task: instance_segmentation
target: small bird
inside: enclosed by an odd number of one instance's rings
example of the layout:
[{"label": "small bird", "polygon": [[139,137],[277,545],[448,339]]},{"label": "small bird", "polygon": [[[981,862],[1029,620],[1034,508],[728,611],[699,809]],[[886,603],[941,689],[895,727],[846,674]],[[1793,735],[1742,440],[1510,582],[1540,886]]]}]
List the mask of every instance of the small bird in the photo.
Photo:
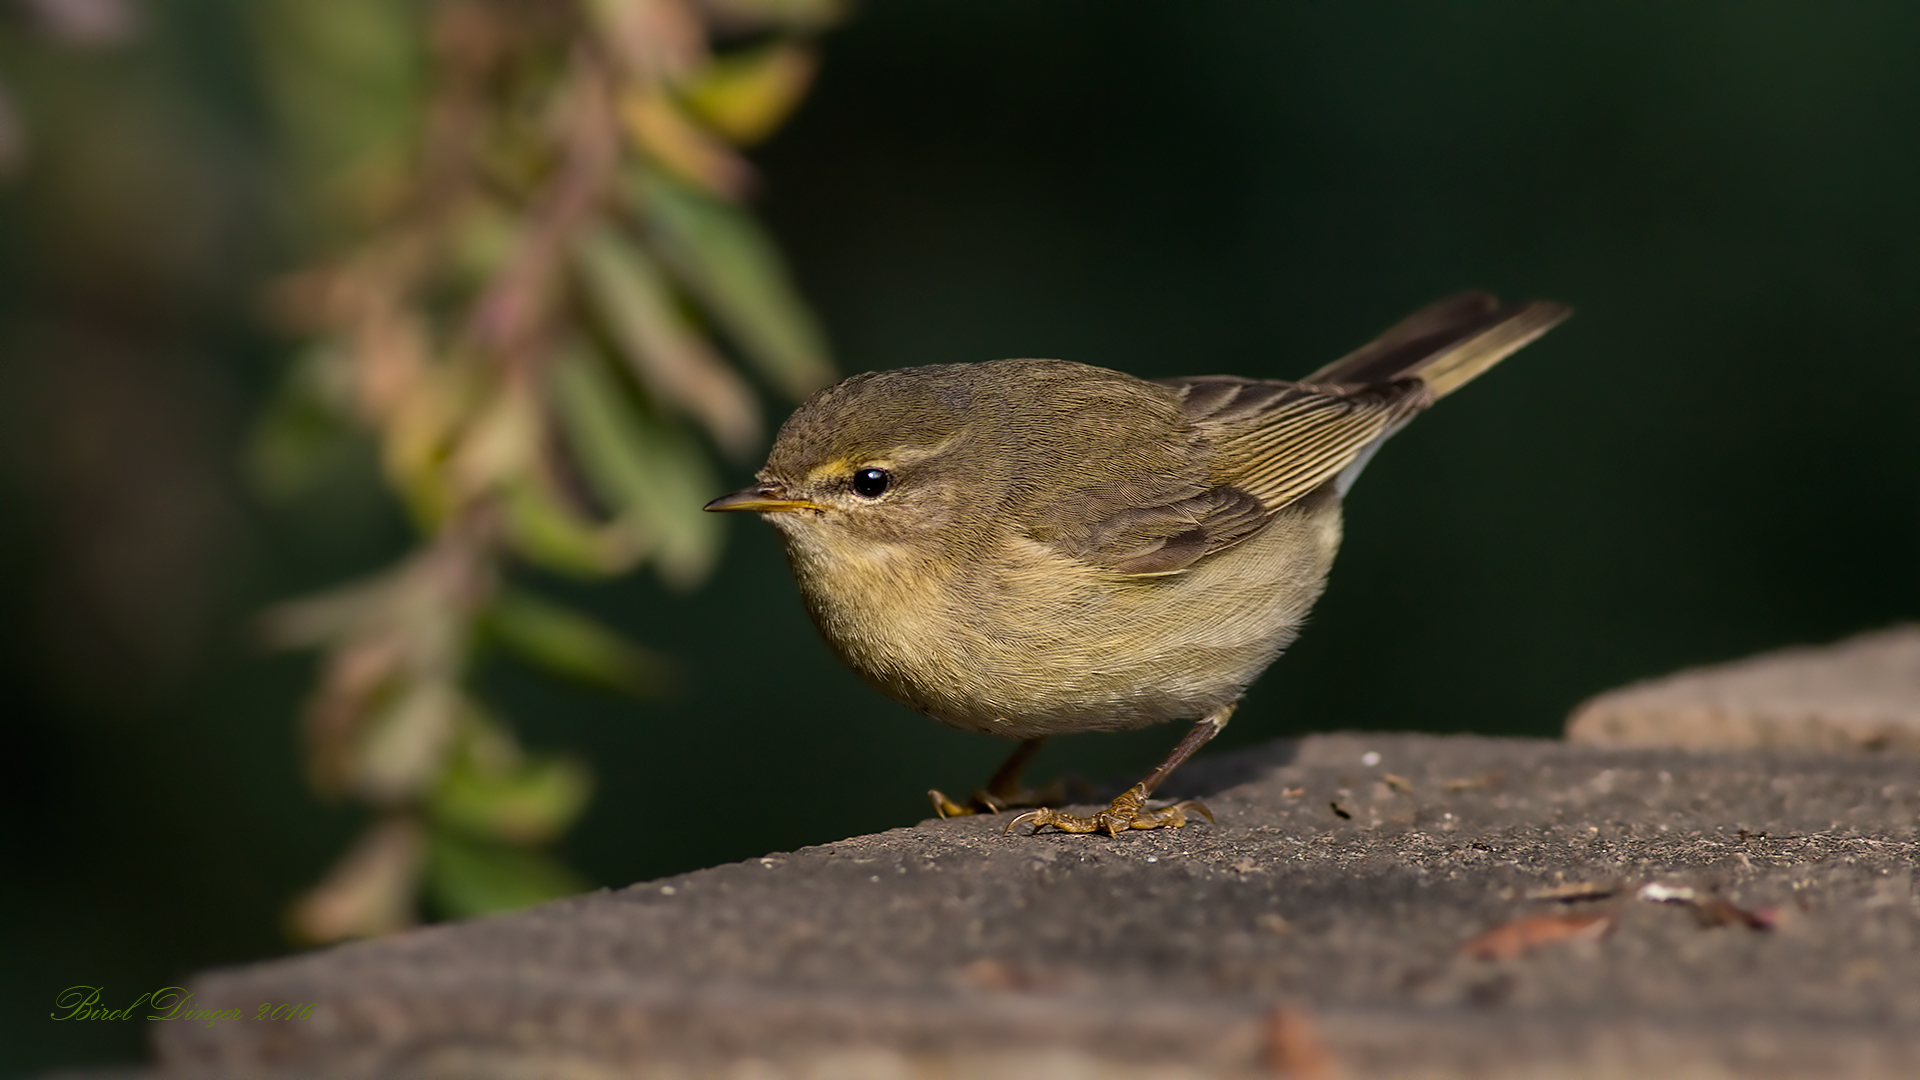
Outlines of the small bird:
[{"label": "small bird", "polygon": [[[1369,344],[1296,382],[1207,375],[1149,380],[1065,360],[1023,359],[926,366],[856,375],[811,396],[783,425],[755,485],[711,501],[707,511],[755,511],[777,526],[809,614],[839,657],[874,686],[919,712],[955,727],[1024,740],[973,805],[990,811],[1018,801],[1020,769],[1050,734],[1135,728],[1183,718],[1197,723],[1161,765],[1100,812],[1084,816],[1042,806],[1009,822],[1086,833],[1183,826],[1192,803],[1149,807],[1154,788],[1224,727],[1246,688],[1292,640],[1322,590],[1341,539],[1341,501],[1375,450],[1416,414],[1556,325],[1570,310],[1549,301],[1506,306],[1477,291],[1446,299],[1408,317]],[[943,815],[969,809],[930,792]]]}]

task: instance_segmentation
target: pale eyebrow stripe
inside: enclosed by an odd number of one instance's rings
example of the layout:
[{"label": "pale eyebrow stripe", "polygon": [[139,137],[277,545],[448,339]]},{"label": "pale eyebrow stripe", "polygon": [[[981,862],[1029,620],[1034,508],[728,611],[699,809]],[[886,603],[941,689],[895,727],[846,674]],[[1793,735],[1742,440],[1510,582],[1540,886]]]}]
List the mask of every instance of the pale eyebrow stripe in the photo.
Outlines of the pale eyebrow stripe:
[{"label": "pale eyebrow stripe", "polygon": [[960,438],[963,432],[957,432],[931,447],[899,450],[887,455],[863,458],[838,457],[820,465],[809,471],[806,477],[807,481],[816,481],[824,478],[849,474],[857,468],[874,467],[891,469],[914,464],[942,453]]}]

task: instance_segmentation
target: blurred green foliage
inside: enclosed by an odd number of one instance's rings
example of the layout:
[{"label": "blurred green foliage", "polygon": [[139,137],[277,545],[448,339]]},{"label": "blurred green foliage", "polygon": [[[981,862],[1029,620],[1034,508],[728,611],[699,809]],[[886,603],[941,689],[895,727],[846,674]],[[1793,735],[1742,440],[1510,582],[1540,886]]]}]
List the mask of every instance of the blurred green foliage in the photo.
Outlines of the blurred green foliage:
[{"label": "blurred green foliage", "polygon": [[[575,757],[524,754],[499,713],[481,704],[471,679],[477,649],[490,646],[565,677],[644,697],[662,689],[668,664],[597,619],[502,582],[511,560],[565,575],[607,578],[649,561],[674,586],[694,585],[709,572],[718,549],[717,522],[699,511],[719,483],[707,445],[740,459],[758,448],[764,432],[756,390],[728,361],[720,336],[788,396],[816,389],[831,373],[821,333],[790,285],[776,250],[741,202],[754,175],[734,147],[762,138],[794,107],[814,69],[806,37],[835,17],[834,8],[743,0],[713,11],[682,0],[343,2],[274,1],[255,8],[256,32],[289,138],[295,208],[312,214],[309,244],[327,253],[278,287],[275,314],[310,343],[256,428],[250,466],[261,491],[291,498],[351,452],[342,444],[370,435],[423,543],[394,570],[276,609],[265,622],[270,640],[326,654],[305,726],[310,779],[323,794],[365,802],[377,817],[324,881],[294,907],[293,928],[315,942],[387,932],[414,921],[418,891],[444,916],[478,915],[579,891],[585,883],[543,851],[587,805],[592,772]],[[717,27],[734,43],[718,51],[709,39]]]}]

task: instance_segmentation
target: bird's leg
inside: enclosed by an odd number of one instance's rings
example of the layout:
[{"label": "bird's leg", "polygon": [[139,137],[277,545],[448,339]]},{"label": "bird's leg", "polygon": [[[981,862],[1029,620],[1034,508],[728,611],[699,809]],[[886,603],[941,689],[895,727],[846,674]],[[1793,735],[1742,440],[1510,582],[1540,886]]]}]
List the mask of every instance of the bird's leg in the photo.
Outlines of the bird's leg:
[{"label": "bird's leg", "polygon": [[1212,814],[1202,803],[1189,800],[1158,809],[1146,809],[1149,796],[1175,769],[1222,730],[1232,715],[1234,705],[1228,704],[1198,722],[1162,763],[1140,782],[1115,799],[1105,810],[1090,816],[1073,815],[1045,807],[1019,815],[1008,824],[1005,833],[1022,824],[1032,824],[1035,832],[1050,825],[1070,833],[1106,832],[1111,837],[1126,829],[1180,828],[1187,822],[1186,810],[1191,809],[1212,821]]},{"label": "bird's leg", "polygon": [[979,789],[964,803],[955,802],[936,789],[928,792],[937,814],[942,818],[981,813],[997,813],[1009,807],[1041,805],[1045,803],[1064,800],[1069,780],[1054,780],[1038,790],[1022,787],[1021,778],[1026,767],[1046,742],[1046,736],[1024,740],[988,780],[985,786]]},{"label": "bird's leg", "polygon": [[976,790],[966,803],[957,803],[936,789],[927,792],[938,814],[942,818],[982,813],[996,813],[1004,807],[1020,804],[1025,793],[1020,781],[1026,767],[1045,744],[1047,738],[1042,736],[1022,741],[989,779],[984,787]]}]

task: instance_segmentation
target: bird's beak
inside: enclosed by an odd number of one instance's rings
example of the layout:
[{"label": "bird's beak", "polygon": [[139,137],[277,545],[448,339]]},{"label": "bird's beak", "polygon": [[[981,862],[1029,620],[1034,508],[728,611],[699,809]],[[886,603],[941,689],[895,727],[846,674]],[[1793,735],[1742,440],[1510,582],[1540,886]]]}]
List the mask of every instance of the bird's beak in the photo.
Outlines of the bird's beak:
[{"label": "bird's beak", "polygon": [[826,508],[811,501],[788,498],[777,486],[760,484],[717,498],[705,505],[704,509],[711,512],[742,511],[769,513],[792,512],[809,510],[820,511]]}]

